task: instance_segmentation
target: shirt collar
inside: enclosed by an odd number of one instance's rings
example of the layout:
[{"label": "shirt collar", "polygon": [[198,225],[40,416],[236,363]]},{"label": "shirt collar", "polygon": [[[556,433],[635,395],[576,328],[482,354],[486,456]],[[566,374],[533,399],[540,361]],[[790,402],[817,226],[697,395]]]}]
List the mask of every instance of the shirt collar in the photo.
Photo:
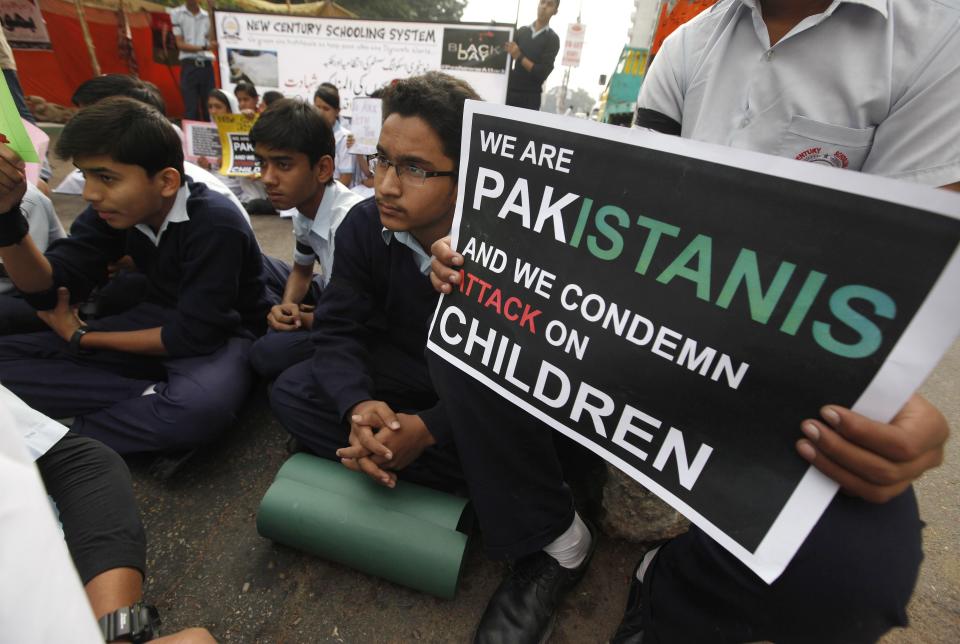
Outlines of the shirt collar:
[{"label": "shirt collar", "polygon": [[141,223],[134,227],[148,237],[155,246],[159,246],[160,241],[165,231],[170,223],[176,223],[185,222],[190,220],[186,206],[189,193],[187,185],[182,185],[178,192],[173,204],[156,234],[147,224]]},{"label": "shirt collar", "polygon": [[[827,16],[831,15],[840,4],[846,3],[863,5],[873,9],[882,15],[886,20],[889,15],[888,4],[889,0],[834,0],[830,6],[824,12]],[[757,0],[740,0],[741,3],[752,10],[758,10]]]},{"label": "shirt collar", "polygon": [[406,231],[395,232],[391,231],[384,227],[382,230],[382,236],[384,241],[388,246],[394,238],[400,243],[410,249],[413,253],[413,258],[420,272],[425,276],[429,274],[431,262],[431,256],[426,253],[412,234]]},{"label": "shirt collar", "polygon": [[539,30],[536,29],[536,22],[530,24],[530,29],[532,33],[532,38],[535,38],[541,34],[546,32],[550,30],[549,24],[545,26]]},{"label": "shirt collar", "polygon": [[[324,186],[324,194],[310,225],[310,231],[316,234],[323,239],[329,241],[331,236],[331,232],[334,222],[334,217],[333,206],[340,199],[341,193],[349,190],[340,183],[336,181]],[[303,215],[297,211],[299,216],[309,219]]]}]

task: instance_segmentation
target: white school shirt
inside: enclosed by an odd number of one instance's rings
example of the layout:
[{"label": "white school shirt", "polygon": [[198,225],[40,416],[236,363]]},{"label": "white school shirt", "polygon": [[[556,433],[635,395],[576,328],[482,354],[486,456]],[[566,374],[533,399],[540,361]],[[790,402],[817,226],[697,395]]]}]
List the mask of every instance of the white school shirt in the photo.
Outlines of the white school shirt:
[{"label": "white school shirt", "polygon": [[313,219],[308,218],[294,208],[292,226],[295,239],[294,262],[299,265],[313,266],[314,262],[320,263],[320,272],[319,283],[324,287],[328,284],[333,268],[335,233],[351,208],[364,199],[337,181],[333,182],[324,187],[324,195]]},{"label": "white school shirt", "polygon": [[947,185],[960,179],[960,0],[834,0],[824,13],[806,18],[772,47],[756,0],[722,0],[675,31],[663,44],[643,84],[637,107],[657,111],[680,123],[682,137],[830,165],[931,185]]},{"label": "white school shirt", "polygon": [[57,523],[37,469],[24,446],[23,429],[16,416],[10,413],[8,406],[23,404],[11,393],[0,385],[0,581],[0,638],[5,642],[53,642],[102,643],[103,639]]},{"label": "white school shirt", "polygon": [[[209,46],[209,40],[210,20],[207,12],[200,8],[197,14],[193,14],[183,5],[169,10],[172,26],[172,30],[175,36],[181,36],[185,43],[196,46]],[[209,51],[193,52],[181,52],[179,54],[179,60],[194,59],[213,60],[213,53]]]}]

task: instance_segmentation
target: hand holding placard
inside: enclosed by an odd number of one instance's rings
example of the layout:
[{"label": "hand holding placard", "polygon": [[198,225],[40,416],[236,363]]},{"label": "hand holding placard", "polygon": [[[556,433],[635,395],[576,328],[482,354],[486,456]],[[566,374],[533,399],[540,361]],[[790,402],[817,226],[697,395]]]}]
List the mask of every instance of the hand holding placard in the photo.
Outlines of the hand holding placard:
[{"label": "hand holding placard", "polygon": [[0,213],[6,213],[20,203],[25,193],[27,186],[24,162],[16,152],[6,145],[0,143]]},{"label": "hand holding placard", "polygon": [[824,407],[821,413],[825,421],[809,420],[804,422],[802,430],[806,438],[797,442],[797,450],[800,455],[840,485],[845,493],[876,503],[883,503],[897,496],[926,471],[940,465],[943,459],[944,445],[949,435],[949,428],[943,415],[921,396],[914,394],[889,424],[875,421],[844,408],[835,406]]}]

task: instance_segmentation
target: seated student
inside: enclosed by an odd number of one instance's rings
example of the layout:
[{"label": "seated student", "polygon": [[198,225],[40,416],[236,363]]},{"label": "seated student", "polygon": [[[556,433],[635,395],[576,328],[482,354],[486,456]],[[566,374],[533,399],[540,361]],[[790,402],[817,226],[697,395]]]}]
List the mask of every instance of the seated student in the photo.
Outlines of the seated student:
[{"label": "seated student", "polygon": [[[123,74],[107,74],[87,80],[78,87],[72,98],[72,102],[78,107],[83,108],[106,98],[118,96],[129,97],[156,108],[161,114],[165,114],[165,104],[159,92],[145,82]],[[245,220],[249,223],[249,218],[240,201],[220,179],[200,166],[184,161],[185,174],[196,182],[203,183],[210,189],[226,196],[237,206]],[[73,170],[54,191],[67,194],[81,194],[84,186],[83,174],[78,170]],[[179,127],[171,123],[178,135],[182,138],[182,132]]]},{"label": "seated student", "polygon": [[356,205],[337,230],[332,279],[322,293],[315,311],[312,339],[315,347],[314,357],[289,368],[278,377],[271,391],[271,405],[281,423],[304,447],[325,458],[337,459],[336,451],[369,432],[370,414],[383,419],[390,427],[382,453],[391,455],[378,481],[393,486],[397,476],[448,490],[460,485],[461,476],[456,454],[446,437],[444,415],[427,372],[424,354],[428,324],[437,300],[427,277],[430,244],[449,231],[456,203],[460,131],[464,100],[478,98],[468,84],[436,72],[396,82],[385,98],[383,127],[377,152],[370,162],[376,178],[376,197]]},{"label": "seated student", "polygon": [[334,178],[346,186],[350,187],[353,177],[353,157],[348,151],[349,146],[348,139],[352,137],[350,131],[343,127],[339,121],[340,107],[340,98],[337,88],[329,83],[322,83],[315,92],[313,102],[333,130],[336,146]]},{"label": "seated student", "polygon": [[[257,120],[249,135],[261,168],[261,178],[268,191],[272,205],[279,210],[294,209],[293,226],[295,241],[293,269],[286,268],[288,275],[281,302],[273,306],[267,318],[270,331],[255,343],[250,355],[253,366],[262,376],[272,379],[285,369],[310,357],[314,353],[309,333],[313,323],[312,305],[316,303],[321,288],[329,282],[333,266],[335,234],[348,212],[362,198],[333,179],[334,140],[331,128],[313,105],[292,99],[284,99],[277,102]],[[315,277],[313,271],[315,263],[320,264],[320,273]]]},{"label": "seated student", "polygon": [[281,92],[274,90],[266,91],[262,97],[263,110],[264,111],[270,107],[276,102],[284,98],[284,96]]},{"label": "seated student", "polygon": [[[224,176],[217,173],[216,177],[234,193],[241,202],[245,210],[250,214],[276,214],[275,210],[268,204],[261,203],[266,199],[266,192],[262,182],[254,178]],[[207,97],[208,110],[212,122],[214,116],[241,112],[236,97],[214,88]],[[197,165],[210,172],[218,172],[222,159],[201,157],[198,161]]]},{"label": "seated student", "polygon": [[[121,453],[191,448],[212,440],[232,423],[254,380],[246,357],[253,339],[263,331],[267,307],[262,280],[262,257],[252,231],[227,199],[184,177],[181,142],[160,112],[127,98],[110,98],[83,109],[64,127],[55,149],[62,158],[71,158],[87,178],[83,196],[90,204],[71,227],[71,236],[57,241],[42,255],[30,239],[19,206],[25,190],[21,162],[9,148],[0,147],[0,254],[10,277],[52,330],[0,338],[0,381],[37,410],[56,418],[73,417],[72,432],[100,440]],[[144,302],[123,313],[84,325],[70,305],[84,298],[104,276],[109,263],[128,253],[148,279]]]},{"label": "seated student", "polygon": [[[36,310],[25,300],[8,277],[2,263],[0,263],[0,335],[27,332],[46,329],[46,325],[36,314]],[[50,243],[65,236],[66,234],[54,210],[52,202],[35,187],[29,183],[20,207],[29,225],[29,234],[40,251],[44,252]]]},{"label": "seated student", "polygon": [[234,93],[239,105],[240,112],[255,114],[259,111],[260,96],[254,84],[247,81],[241,81],[234,86]]},{"label": "seated student", "polygon": [[[120,640],[146,641],[156,624],[135,624],[128,618],[133,611],[140,613],[143,573],[146,560],[146,543],[127,467],[116,453],[94,440],[66,433],[65,427],[26,406],[4,387],[0,386],[0,488],[9,493],[0,496],[0,568],[5,572],[0,592],[0,618],[5,642],[97,642]],[[213,642],[205,629],[190,629],[175,636],[150,640],[157,642]],[[57,525],[47,495],[55,504]]]}]

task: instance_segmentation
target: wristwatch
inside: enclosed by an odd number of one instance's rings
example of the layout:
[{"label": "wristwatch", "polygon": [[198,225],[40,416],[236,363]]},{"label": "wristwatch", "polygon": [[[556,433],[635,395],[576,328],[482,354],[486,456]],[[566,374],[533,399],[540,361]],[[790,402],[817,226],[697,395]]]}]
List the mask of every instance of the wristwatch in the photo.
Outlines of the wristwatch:
[{"label": "wristwatch", "polygon": [[136,643],[150,641],[159,635],[159,627],[161,623],[158,610],[153,606],[139,602],[131,606],[121,608],[100,618],[99,625],[105,642],[120,641],[127,641]]},{"label": "wristwatch", "polygon": [[82,337],[88,333],[89,329],[85,326],[81,326],[75,330],[69,341],[69,350],[72,355],[81,355],[87,353],[81,349],[81,344],[80,344]]}]

